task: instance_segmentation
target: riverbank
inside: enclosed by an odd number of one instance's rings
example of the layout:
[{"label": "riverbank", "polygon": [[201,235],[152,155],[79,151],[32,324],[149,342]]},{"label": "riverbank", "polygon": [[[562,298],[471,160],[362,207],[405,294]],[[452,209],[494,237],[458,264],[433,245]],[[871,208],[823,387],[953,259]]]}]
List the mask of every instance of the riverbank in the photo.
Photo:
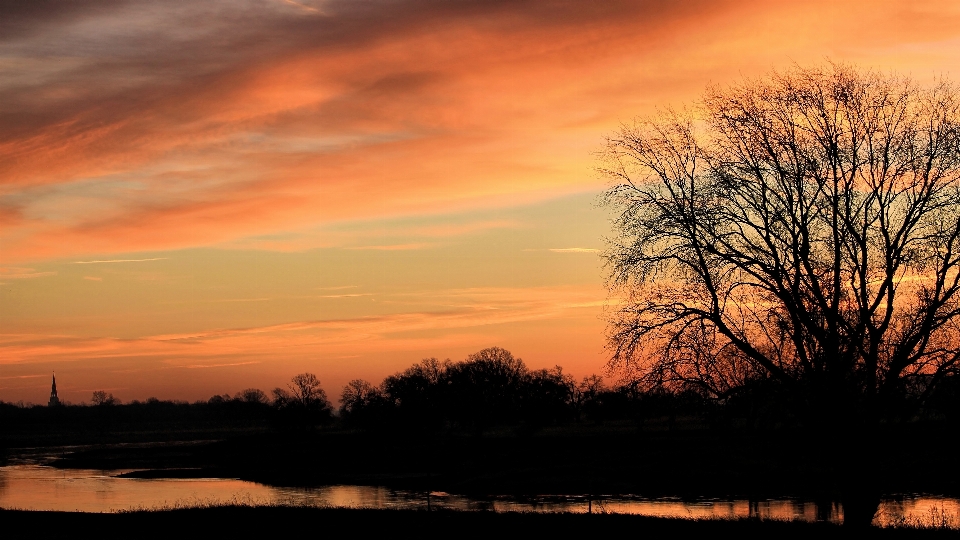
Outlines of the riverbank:
[{"label": "riverbank", "polygon": [[[694,520],[646,517],[617,514],[554,514],[477,512],[276,507],[223,506],[219,507],[138,511],[110,514],[70,512],[38,512],[0,510],[0,520],[8,530],[41,531],[45,534],[61,533],[88,533],[109,534],[114,530],[136,535],[148,530],[152,536],[169,535],[181,536],[270,534],[286,536],[303,532],[312,535],[333,533],[364,537],[379,535],[403,536],[414,535],[420,538],[448,537],[469,532],[469,536],[496,535],[516,535],[535,530],[538,537],[572,538],[605,535],[681,535],[695,537],[774,538],[848,538],[851,531],[840,526],[826,523],[809,523],[751,519],[731,520]],[[957,531],[923,529],[872,528],[856,531],[858,537],[883,538],[956,538]]]},{"label": "riverbank", "polygon": [[[629,424],[597,426],[571,426],[528,433],[507,430],[480,434],[446,433],[372,433],[341,431],[281,431],[234,437],[220,441],[173,445],[105,445],[69,452],[53,463],[57,467],[96,469],[140,469],[128,476],[143,478],[238,478],[276,486],[371,485],[416,491],[440,491],[470,495],[535,495],[547,493],[632,494],[653,497],[781,498],[798,497],[814,500],[837,500],[843,497],[851,458],[840,445],[830,448],[830,440],[800,432],[735,433],[706,430],[642,431]],[[872,489],[883,495],[925,493],[957,497],[960,493],[960,475],[956,470],[902,458],[923,447],[925,455],[951,455],[953,448],[949,432],[901,429],[884,436],[876,446],[885,449],[869,477],[877,479]]]}]

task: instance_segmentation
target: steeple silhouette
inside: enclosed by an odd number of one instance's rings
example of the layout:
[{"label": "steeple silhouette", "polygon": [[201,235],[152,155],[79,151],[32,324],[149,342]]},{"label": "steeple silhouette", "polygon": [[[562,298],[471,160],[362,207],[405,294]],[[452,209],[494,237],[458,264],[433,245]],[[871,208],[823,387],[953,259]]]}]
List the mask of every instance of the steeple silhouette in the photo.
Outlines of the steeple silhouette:
[{"label": "steeple silhouette", "polygon": [[49,401],[48,406],[52,407],[60,405],[60,401],[58,397],[56,384],[55,371],[52,380],[52,386],[51,393]]}]

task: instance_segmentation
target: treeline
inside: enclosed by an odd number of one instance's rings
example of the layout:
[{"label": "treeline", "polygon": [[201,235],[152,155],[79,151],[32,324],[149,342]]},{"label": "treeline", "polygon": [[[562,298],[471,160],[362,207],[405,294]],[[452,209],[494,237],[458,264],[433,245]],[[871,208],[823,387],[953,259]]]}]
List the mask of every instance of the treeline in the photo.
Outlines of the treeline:
[{"label": "treeline", "polygon": [[[94,392],[91,401],[95,406],[33,407],[0,404],[0,418],[7,427],[36,428],[46,424],[65,429],[90,423],[111,430],[137,429],[137,423],[160,429],[267,429],[279,427],[331,426],[370,430],[395,429],[454,429],[483,430],[494,426],[513,425],[539,427],[577,422],[599,423],[629,419],[643,427],[673,429],[680,423],[685,427],[765,428],[806,423],[794,413],[802,405],[782,400],[787,394],[770,381],[759,381],[721,400],[691,390],[673,391],[627,383],[610,387],[596,374],[577,380],[558,367],[532,370],[505,348],[486,348],[458,362],[426,359],[375,384],[362,379],[353,380],[342,389],[336,410],[315,375],[306,372],[293,377],[286,388],[276,388],[268,393],[252,387],[231,395],[225,394],[192,403],[151,399],[122,404],[104,391]],[[960,421],[960,378],[950,377],[923,407],[922,419]]]},{"label": "treeline", "polygon": [[394,426],[485,428],[505,424],[549,425],[584,419],[600,420],[629,415],[634,396],[625,388],[611,390],[605,387],[601,377],[594,375],[577,381],[558,366],[552,369],[529,370],[521,360],[503,348],[488,348],[471,355],[461,362],[440,361],[435,358],[426,359],[404,371],[388,377],[376,386],[365,380],[354,380],[344,387],[340,399],[339,416],[344,425],[363,428],[378,428]]}]

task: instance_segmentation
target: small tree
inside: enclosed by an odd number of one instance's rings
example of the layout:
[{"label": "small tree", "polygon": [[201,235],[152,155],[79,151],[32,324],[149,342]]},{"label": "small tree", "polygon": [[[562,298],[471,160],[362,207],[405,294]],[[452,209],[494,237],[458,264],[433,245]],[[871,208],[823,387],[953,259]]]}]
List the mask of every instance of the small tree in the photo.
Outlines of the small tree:
[{"label": "small tree", "polygon": [[329,406],[325,393],[321,386],[319,379],[313,373],[302,373],[293,377],[289,386],[291,392],[294,400],[300,405],[308,409],[321,408]]},{"label": "small tree", "polygon": [[271,393],[273,396],[273,400],[272,402],[273,406],[279,409],[286,407],[293,401],[293,398],[288,391],[282,388],[278,387],[272,390]]},{"label": "small tree", "polygon": [[107,394],[105,391],[99,390],[93,392],[91,400],[94,405],[101,406],[105,406],[117,404],[118,400],[116,400],[112,394]]},{"label": "small tree", "polygon": [[245,403],[262,404],[266,404],[268,400],[267,396],[262,390],[254,388],[248,388],[237,393],[234,399]]},{"label": "small tree", "polygon": [[341,405],[339,410],[340,416],[347,424],[364,427],[383,419],[377,417],[384,415],[386,402],[380,390],[367,381],[360,379],[350,381],[342,390],[340,401]]}]

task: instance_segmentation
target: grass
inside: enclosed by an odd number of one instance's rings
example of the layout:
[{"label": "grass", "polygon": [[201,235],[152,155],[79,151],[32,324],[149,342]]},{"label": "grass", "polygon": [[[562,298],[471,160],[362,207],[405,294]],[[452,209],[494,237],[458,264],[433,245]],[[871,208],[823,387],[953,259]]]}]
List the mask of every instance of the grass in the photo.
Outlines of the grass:
[{"label": "grass", "polygon": [[[848,538],[852,532],[834,524],[752,519],[720,520],[693,520],[648,517],[619,514],[592,514],[506,512],[502,513],[447,510],[381,510],[249,504],[241,502],[211,503],[190,508],[174,506],[148,509],[136,508],[113,514],[102,514],[71,512],[36,512],[0,510],[0,520],[8,530],[29,530],[76,535],[90,532],[184,536],[215,535],[310,534],[338,531],[342,534],[364,537],[385,535],[435,538],[461,535],[478,536],[518,536],[523,532],[536,531],[537,536],[563,538],[600,536],[605,534],[636,535],[754,538]],[[939,528],[914,529],[891,527],[856,531],[856,537],[885,538],[938,538],[956,537],[958,531]]]},{"label": "grass", "polygon": [[939,507],[931,507],[925,515],[919,516],[906,516],[898,515],[886,520],[885,527],[899,529],[915,529],[951,531],[960,535],[960,516],[948,511],[942,505]]}]

